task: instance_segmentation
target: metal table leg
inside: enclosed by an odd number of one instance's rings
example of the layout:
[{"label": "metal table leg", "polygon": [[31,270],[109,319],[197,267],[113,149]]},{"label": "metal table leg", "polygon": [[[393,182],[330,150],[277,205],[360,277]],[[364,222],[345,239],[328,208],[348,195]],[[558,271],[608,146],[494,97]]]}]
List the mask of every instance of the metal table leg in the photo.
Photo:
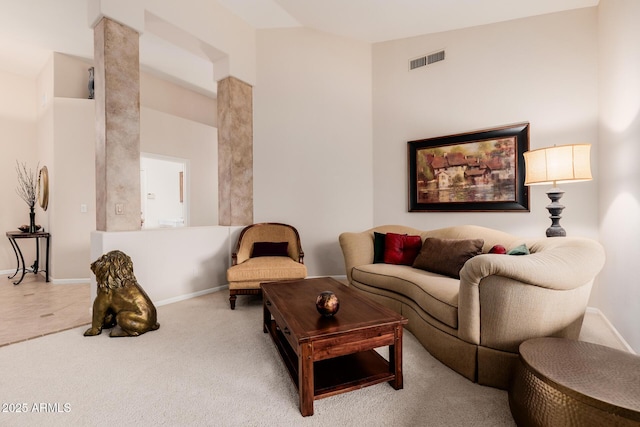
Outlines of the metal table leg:
[{"label": "metal table leg", "polygon": [[18,264],[16,270],[16,271],[13,275],[9,277],[10,279],[16,276],[16,275],[20,269],[20,265],[22,265],[22,271],[21,276],[19,280],[13,282],[14,285],[19,285],[24,278],[26,270],[24,259],[23,255],[17,242],[13,239],[9,239],[16,254],[16,259]]}]

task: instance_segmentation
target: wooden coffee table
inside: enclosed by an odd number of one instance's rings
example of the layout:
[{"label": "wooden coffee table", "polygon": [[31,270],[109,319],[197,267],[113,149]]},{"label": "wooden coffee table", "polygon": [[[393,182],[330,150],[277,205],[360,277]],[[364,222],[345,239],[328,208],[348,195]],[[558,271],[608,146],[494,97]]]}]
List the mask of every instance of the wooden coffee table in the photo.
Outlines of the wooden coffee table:
[{"label": "wooden coffee table", "polygon": [[[303,416],[313,415],[313,400],[323,398],[387,381],[396,389],[403,389],[402,361],[402,345],[403,325],[409,321],[391,310],[373,301],[350,288],[331,278],[315,278],[293,281],[265,283],[261,284],[263,295],[264,321],[263,330],[270,333],[299,392],[300,410]],[[336,315],[331,317],[322,317],[315,307],[316,296],[323,291],[333,291],[339,299],[340,307]],[[389,357],[388,361],[373,349],[389,345]]]}]

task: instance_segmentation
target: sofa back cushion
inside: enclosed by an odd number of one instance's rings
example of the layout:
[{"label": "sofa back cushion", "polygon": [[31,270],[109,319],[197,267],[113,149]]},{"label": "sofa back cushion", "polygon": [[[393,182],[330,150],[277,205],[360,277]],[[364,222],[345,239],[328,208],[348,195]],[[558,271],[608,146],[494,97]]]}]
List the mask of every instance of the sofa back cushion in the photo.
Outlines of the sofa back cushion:
[{"label": "sofa back cushion", "polygon": [[459,274],[466,261],[479,254],[481,254],[484,243],[484,239],[452,239],[426,238],[418,255],[413,263],[413,267],[428,271],[445,275],[459,279]]}]

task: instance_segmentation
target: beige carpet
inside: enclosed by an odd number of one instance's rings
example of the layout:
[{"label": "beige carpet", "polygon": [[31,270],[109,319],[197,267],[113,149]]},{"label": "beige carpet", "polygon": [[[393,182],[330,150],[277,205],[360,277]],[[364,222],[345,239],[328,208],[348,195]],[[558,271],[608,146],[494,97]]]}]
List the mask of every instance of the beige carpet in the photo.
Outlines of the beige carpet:
[{"label": "beige carpet", "polygon": [[158,308],[161,329],[135,338],[109,338],[106,332],[96,337],[82,337],[85,326],[0,348],[0,395],[3,405],[22,403],[27,413],[0,412],[0,426],[66,425],[105,426],[207,425],[212,426],[463,426],[513,426],[506,392],[474,384],[444,366],[428,354],[410,333],[406,333],[404,343],[404,389],[396,391],[386,383],[315,401],[313,417],[302,417],[299,412],[297,392],[269,336],[263,333],[261,325],[262,308],[259,299],[239,298],[236,311],[229,310],[227,292],[219,292]]}]

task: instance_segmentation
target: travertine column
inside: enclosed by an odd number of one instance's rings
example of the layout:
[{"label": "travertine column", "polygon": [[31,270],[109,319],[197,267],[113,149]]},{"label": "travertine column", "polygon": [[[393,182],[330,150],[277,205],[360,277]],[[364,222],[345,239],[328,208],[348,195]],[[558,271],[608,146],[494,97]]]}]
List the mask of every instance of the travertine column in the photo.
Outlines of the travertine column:
[{"label": "travertine column", "polygon": [[218,130],[219,225],[245,225],[253,223],[253,129],[252,86],[233,77],[228,77],[219,81],[217,86]]},{"label": "travertine column", "polygon": [[94,47],[96,126],[97,139],[96,144],[96,226],[98,231],[122,231],[139,230],[141,226],[140,183],[140,134],[139,69],[139,35],[137,31],[104,17],[94,28]]}]

